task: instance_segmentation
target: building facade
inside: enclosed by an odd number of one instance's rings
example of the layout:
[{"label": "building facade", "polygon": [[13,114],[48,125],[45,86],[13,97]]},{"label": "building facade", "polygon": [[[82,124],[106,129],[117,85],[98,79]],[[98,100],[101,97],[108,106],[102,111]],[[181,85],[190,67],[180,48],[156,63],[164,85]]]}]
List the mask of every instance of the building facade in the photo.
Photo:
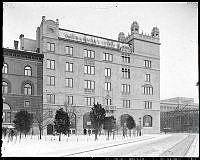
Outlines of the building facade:
[{"label": "building facade", "polygon": [[160,126],[161,131],[163,131],[167,128],[168,131],[173,132],[199,132],[199,105],[196,103],[194,103],[194,99],[193,98],[179,97],[174,97],[176,98],[164,99],[166,100],[161,100],[160,107],[160,122],[161,128]]},{"label": "building facade", "polygon": [[[33,52],[24,51],[16,49],[11,49],[3,48],[3,59],[4,57],[2,72],[2,88],[3,110],[3,121],[2,126],[8,127],[13,125],[13,121],[16,113],[21,110],[27,110],[29,113],[36,114],[36,111],[42,111],[43,105],[43,98],[42,94],[43,90],[42,91],[43,85],[43,54],[40,54]],[[31,133],[38,133],[38,128],[35,120]]]},{"label": "building facade", "polygon": [[[120,123],[124,117],[128,115],[132,116],[137,125],[141,125],[143,133],[160,133],[160,46],[159,31],[157,27],[153,27],[151,35],[147,35],[139,32],[139,26],[137,22],[133,22],[131,26],[131,35],[126,36],[122,31],[118,34],[118,40],[114,40],[87,34],[59,28],[59,21],[47,20],[43,15],[42,21],[36,32],[36,39],[34,45],[39,54],[44,54],[43,69],[43,108],[51,113],[52,117],[48,119],[47,130],[43,132],[49,134],[52,128],[53,120],[56,110],[61,107],[67,106],[71,111],[71,129],[72,133],[83,133],[84,129],[87,130],[91,129],[91,123],[88,117],[89,113],[94,102],[99,103],[106,109],[107,116],[112,115],[116,118],[117,125],[121,128]],[[21,48],[25,48],[23,35],[20,40]]]},{"label": "building facade", "polygon": [[161,100],[160,105],[160,112],[163,112],[174,111],[178,109],[198,109],[198,106],[200,106],[196,103],[194,103],[194,99],[193,98],[181,97],[177,97],[173,98]]}]

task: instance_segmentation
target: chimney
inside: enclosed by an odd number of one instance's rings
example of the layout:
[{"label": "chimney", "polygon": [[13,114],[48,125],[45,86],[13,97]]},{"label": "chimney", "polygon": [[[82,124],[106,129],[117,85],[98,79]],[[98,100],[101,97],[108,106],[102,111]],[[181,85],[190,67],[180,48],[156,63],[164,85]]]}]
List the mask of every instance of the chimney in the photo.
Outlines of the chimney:
[{"label": "chimney", "polygon": [[59,24],[59,19],[56,19],[56,24],[60,25]]},{"label": "chimney", "polygon": [[18,50],[18,41],[14,40],[14,49],[17,50]]},{"label": "chimney", "polygon": [[42,16],[42,22],[44,22],[46,17],[44,16]]},{"label": "chimney", "polygon": [[20,50],[24,50],[24,35],[22,33],[19,38],[20,40]]}]

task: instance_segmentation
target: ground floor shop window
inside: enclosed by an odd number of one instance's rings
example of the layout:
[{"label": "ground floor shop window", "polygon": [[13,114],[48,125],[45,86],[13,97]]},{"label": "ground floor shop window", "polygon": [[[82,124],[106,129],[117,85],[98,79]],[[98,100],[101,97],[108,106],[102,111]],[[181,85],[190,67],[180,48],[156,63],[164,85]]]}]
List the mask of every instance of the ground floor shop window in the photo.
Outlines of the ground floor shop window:
[{"label": "ground floor shop window", "polygon": [[143,118],[143,126],[146,127],[152,127],[152,117],[149,115],[145,115]]}]

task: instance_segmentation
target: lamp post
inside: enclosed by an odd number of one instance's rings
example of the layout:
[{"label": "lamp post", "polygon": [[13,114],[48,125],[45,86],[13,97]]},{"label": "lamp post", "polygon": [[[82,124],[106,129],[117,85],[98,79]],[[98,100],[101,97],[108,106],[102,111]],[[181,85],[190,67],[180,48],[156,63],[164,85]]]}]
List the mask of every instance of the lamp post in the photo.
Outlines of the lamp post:
[{"label": "lamp post", "polygon": [[139,123],[140,127],[139,132],[139,136],[141,136],[141,117],[139,117]]}]

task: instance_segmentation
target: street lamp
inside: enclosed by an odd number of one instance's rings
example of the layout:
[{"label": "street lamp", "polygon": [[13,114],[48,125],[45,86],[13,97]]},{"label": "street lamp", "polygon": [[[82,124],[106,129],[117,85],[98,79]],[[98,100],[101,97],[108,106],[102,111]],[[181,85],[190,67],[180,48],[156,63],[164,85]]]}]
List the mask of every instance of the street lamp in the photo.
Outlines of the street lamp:
[{"label": "street lamp", "polygon": [[139,136],[141,136],[141,117],[139,117],[139,123],[140,127],[139,132]]}]

